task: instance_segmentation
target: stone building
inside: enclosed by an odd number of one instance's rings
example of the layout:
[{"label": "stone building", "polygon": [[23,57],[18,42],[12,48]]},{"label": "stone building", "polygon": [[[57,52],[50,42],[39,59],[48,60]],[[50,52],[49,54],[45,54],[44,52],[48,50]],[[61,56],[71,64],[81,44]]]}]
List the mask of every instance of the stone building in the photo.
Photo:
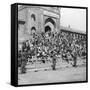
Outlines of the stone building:
[{"label": "stone building", "polygon": [[60,9],[59,7],[55,7],[39,6],[31,6],[23,5],[19,5],[18,8],[18,31],[19,35],[18,33],[19,37],[18,35],[19,42],[23,42],[25,40],[29,40],[27,39],[31,38],[31,34],[32,34],[34,30],[35,33],[42,32],[47,32],[48,27],[52,32],[58,32],[60,29]]}]

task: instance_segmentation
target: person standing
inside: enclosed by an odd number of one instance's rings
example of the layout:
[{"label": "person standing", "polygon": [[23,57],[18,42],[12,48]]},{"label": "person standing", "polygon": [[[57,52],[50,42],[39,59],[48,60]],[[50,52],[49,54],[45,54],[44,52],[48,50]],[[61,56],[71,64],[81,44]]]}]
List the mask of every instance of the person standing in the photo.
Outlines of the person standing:
[{"label": "person standing", "polygon": [[54,51],[51,51],[52,63],[52,67],[51,65],[52,69],[52,70],[56,70],[56,56]]},{"label": "person standing", "polygon": [[27,63],[26,59],[25,54],[23,51],[21,58],[21,71],[22,75],[24,73],[26,73],[26,61]]},{"label": "person standing", "polygon": [[72,53],[71,54],[71,55],[73,59],[73,67],[77,67],[77,51],[76,53],[75,48]]}]

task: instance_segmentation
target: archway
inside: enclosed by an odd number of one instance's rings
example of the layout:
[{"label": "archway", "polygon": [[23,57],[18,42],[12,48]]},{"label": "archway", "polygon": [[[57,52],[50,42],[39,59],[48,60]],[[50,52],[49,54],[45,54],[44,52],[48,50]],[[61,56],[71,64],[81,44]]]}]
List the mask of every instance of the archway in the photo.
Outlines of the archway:
[{"label": "archway", "polygon": [[45,24],[49,22],[51,22],[54,26],[55,28],[56,26],[56,25],[55,21],[51,18],[47,18],[45,21]]},{"label": "archway", "polygon": [[47,32],[51,32],[51,27],[49,26],[45,26],[45,34]]},{"label": "archway", "polygon": [[35,22],[36,20],[35,14],[32,14],[31,17]]},{"label": "archway", "polygon": [[36,32],[36,28],[33,26],[31,29],[31,34],[35,34]]},{"label": "archway", "polygon": [[36,27],[35,29],[34,25],[31,29],[32,32],[33,30],[36,31]]},{"label": "archway", "polygon": [[[46,31],[52,31],[51,32],[55,30],[56,26],[56,25],[55,21],[51,18],[47,18],[45,21],[45,26],[44,24],[45,29],[44,27],[46,33]],[[46,30],[46,29],[47,29],[48,30]]]}]

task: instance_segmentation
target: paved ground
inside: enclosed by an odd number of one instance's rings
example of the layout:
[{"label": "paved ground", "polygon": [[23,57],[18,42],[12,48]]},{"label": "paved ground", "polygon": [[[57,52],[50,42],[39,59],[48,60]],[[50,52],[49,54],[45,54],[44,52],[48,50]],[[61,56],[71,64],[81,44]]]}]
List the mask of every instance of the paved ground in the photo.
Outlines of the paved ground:
[{"label": "paved ground", "polygon": [[82,67],[75,67],[77,68],[72,67],[64,68],[57,69],[56,71],[48,70],[47,71],[41,70],[37,72],[31,71],[29,71],[25,74],[19,74],[18,76],[19,78],[18,83],[19,81],[19,85],[26,84],[33,84],[44,83],[59,82],[63,82],[78,81],[82,81],[86,80],[86,67],[84,66],[80,66]]}]

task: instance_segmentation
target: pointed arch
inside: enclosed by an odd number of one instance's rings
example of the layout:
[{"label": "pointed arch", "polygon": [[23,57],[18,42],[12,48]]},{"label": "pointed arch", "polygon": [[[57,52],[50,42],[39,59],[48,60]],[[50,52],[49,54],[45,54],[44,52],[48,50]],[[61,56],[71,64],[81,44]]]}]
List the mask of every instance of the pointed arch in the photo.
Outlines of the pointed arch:
[{"label": "pointed arch", "polygon": [[47,18],[45,21],[45,24],[49,22],[51,22],[54,26],[55,28],[56,26],[56,25],[55,21],[51,18]]},{"label": "pointed arch", "polygon": [[35,14],[32,14],[31,17],[35,22],[36,20]]}]

